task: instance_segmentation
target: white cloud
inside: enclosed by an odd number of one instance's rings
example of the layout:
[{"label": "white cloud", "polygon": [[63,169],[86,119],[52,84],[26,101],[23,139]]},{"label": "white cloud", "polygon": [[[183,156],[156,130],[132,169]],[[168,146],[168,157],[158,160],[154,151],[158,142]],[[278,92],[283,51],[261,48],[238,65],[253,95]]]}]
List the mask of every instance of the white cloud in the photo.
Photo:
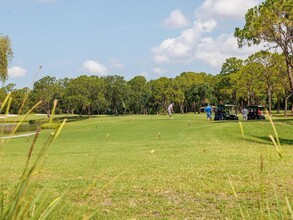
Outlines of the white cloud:
[{"label": "white cloud", "polygon": [[170,16],[163,21],[163,26],[169,28],[183,28],[189,25],[190,23],[188,19],[184,16],[180,10],[176,9],[177,10],[173,10],[170,14]]},{"label": "white cloud", "polygon": [[[152,48],[154,62],[157,64],[165,64],[184,63],[189,64],[196,61],[208,64],[212,67],[216,68],[220,68],[227,58],[232,57],[236,57],[240,59],[245,59],[250,55],[260,50],[265,45],[261,45],[250,47],[246,47],[238,48],[237,40],[231,32],[235,30],[228,29],[227,32],[218,33],[217,31],[223,30],[223,27],[228,26],[220,18],[226,17],[233,21],[240,17],[243,19],[248,8],[252,8],[263,0],[204,0],[203,4],[198,9],[196,12],[196,19],[192,27],[185,29],[176,37],[163,40],[158,46]],[[235,27],[238,26],[236,22]]]},{"label": "white cloud", "polygon": [[103,65],[95,61],[92,60],[88,60],[86,61],[82,64],[82,68],[81,68],[82,70],[92,74],[105,75],[108,73],[108,69]]},{"label": "white cloud", "polygon": [[203,19],[219,17],[226,17],[233,18],[242,19],[244,15],[247,11],[248,9],[253,7],[259,3],[259,0],[205,0],[198,10],[196,12],[198,19]]},{"label": "white cloud", "polygon": [[170,38],[163,41],[159,46],[152,48],[152,52],[154,53],[154,58],[155,62],[159,64],[176,62],[179,61],[188,61],[193,55],[194,48],[197,44],[204,33],[211,32],[217,25],[216,21],[212,20],[209,20],[205,22],[195,22],[192,28],[187,29],[181,32],[181,35],[176,38]]},{"label": "white cloud", "polygon": [[14,66],[8,69],[8,76],[12,78],[18,78],[23,77],[25,76],[27,71],[25,71],[27,70],[23,68],[18,66]]},{"label": "white cloud", "polygon": [[154,73],[160,75],[161,75],[167,72],[167,70],[163,68],[159,67],[154,67],[153,70]]},{"label": "white cloud", "polygon": [[146,71],[144,71],[139,74],[140,76],[149,77],[151,75]]},{"label": "white cloud", "polygon": [[[222,34],[216,37],[208,36],[204,38],[204,33],[211,30],[216,25],[204,25],[201,23],[196,23],[192,30],[190,29],[183,31],[179,37],[171,39],[164,40],[159,46],[152,49],[152,51],[154,54],[154,59],[155,63],[159,64],[172,63],[184,62],[189,63],[197,60],[203,62],[208,63],[210,66],[218,68],[224,63],[227,58],[232,57],[236,57],[240,59],[246,59],[249,55],[254,53],[260,50],[265,45],[260,45],[252,47],[244,47],[240,49],[238,48],[237,39],[233,35],[233,33],[227,34]],[[187,38],[186,33],[189,33]]]},{"label": "white cloud", "polygon": [[237,43],[237,39],[233,36],[233,32],[229,34],[222,34],[214,39],[210,37],[208,38],[203,38],[197,46],[194,56],[195,59],[203,61],[209,64],[214,67],[221,67],[227,58],[232,57],[236,57],[240,59],[246,59],[250,55],[260,50],[265,45],[260,45],[252,47],[244,47],[239,50]]},{"label": "white cloud", "polygon": [[116,59],[111,59],[110,62],[110,66],[111,68],[120,69],[124,69],[125,65],[118,60]]}]

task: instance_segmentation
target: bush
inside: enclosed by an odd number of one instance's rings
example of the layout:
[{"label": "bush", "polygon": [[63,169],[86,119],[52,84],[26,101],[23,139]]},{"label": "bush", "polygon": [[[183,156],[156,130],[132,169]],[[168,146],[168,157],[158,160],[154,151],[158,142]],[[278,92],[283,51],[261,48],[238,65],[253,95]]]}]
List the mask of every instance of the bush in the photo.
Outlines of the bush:
[{"label": "bush", "polygon": [[45,123],[41,125],[41,128],[44,129],[55,129],[59,127],[61,123]]}]

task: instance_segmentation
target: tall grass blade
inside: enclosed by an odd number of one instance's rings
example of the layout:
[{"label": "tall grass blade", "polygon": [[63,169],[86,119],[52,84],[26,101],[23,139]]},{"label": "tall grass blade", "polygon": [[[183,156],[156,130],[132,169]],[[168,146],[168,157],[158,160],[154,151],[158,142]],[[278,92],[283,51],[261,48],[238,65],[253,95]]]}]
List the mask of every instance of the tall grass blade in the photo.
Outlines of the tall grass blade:
[{"label": "tall grass blade", "polygon": [[30,204],[30,200],[26,199],[25,200],[23,199],[19,207],[19,211],[17,212],[16,219],[21,219],[28,218],[29,216],[29,210]]},{"label": "tall grass blade", "polygon": [[53,135],[50,135],[46,142],[41,149],[39,154],[35,162],[30,171],[32,173],[36,170],[38,170],[38,167],[43,164],[43,160],[45,159],[44,155],[45,155],[47,151],[50,146],[56,139],[60,133],[66,122],[66,119],[64,119],[62,123],[58,129],[57,132],[53,132]]},{"label": "tall grass blade", "polygon": [[3,202],[4,204],[4,196],[2,190],[0,193],[0,219],[3,219],[4,206]]},{"label": "tall grass blade", "polygon": [[288,209],[289,212],[291,216],[291,219],[293,220],[293,214],[291,206],[287,197],[285,197],[286,202]]},{"label": "tall grass blade", "polygon": [[[19,212],[23,209],[22,205],[23,206],[22,202],[26,200],[27,200],[27,192],[29,191],[30,185],[30,181],[34,172],[40,167],[43,161],[44,157],[45,154],[48,148],[53,141],[51,140],[55,140],[56,135],[52,136],[54,137],[50,136],[48,141],[46,143],[42,148],[38,156],[33,165],[28,171],[24,171],[19,183],[17,189],[15,193],[15,196],[7,211],[4,215],[5,215],[5,219],[13,219],[17,218],[18,214],[24,214],[23,212]],[[30,148],[29,156],[30,158],[30,154],[33,147]],[[59,134],[61,130],[61,128],[59,128],[58,133]],[[51,208],[53,204],[50,207],[50,210],[54,208]],[[51,211],[46,214],[47,216]],[[29,157],[28,160],[29,162]],[[26,167],[27,169],[27,164]]]},{"label": "tall grass blade", "polygon": [[264,163],[263,156],[261,153],[260,158],[261,165],[260,163],[260,170],[262,174],[264,171]]},{"label": "tall grass blade", "polygon": [[26,191],[21,190],[27,188],[28,188],[29,182],[30,184],[29,180],[31,176],[29,173],[28,169],[29,161],[30,161],[32,152],[38,136],[39,132],[39,130],[37,130],[37,132],[30,148],[26,164],[22,174],[20,180],[16,193],[17,196],[15,197],[14,201],[17,203],[20,198],[25,197],[25,193]]},{"label": "tall grass blade", "polygon": [[229,175],[228,178],[229,183],[234,195],[237,200],[237,201],[239,208],[241,216],[243,220],[245,219],[244,216],[244,214],[240,204],[238,200],[238,196],[231,181]]},{"label": "tall grass blade", "polygon": [[8,93],[4,100],[1,104],[0,113],[1,113],[9,99],[11,95],[11,93]]},{"label": "tall grass blade", "polygon": [[239,125],[242,136],[244,137],[244,132],[243,127],[241,122],[239,120]]},{"label": "tall grass blade", "polygon": [[24,173],[26,172],[28,168],[29,162],[30,161],[33,150],[38,137],[39,137],[39,133],[41,129],[40,126],[37,130],[32,143],[27,157],[27,161],[24,169]]},{"label": "tall grass blade", "polygon": [[[5,130],[5,127],[3,126],[1,126],[1,134],[2,138]],[[1,148],[4,144],[5,140],[3,139],[1,139],[0,146]],[[3,120],[2,118],[1,123],[4,123],[4,119]]]},{"label": "tall grass blade", "polygon": [[57,99],[55,99],[54,102],[53,107],[50,118],[49,123],[52,124],[53,117],[56,109],[57,103]]},{"label": "tall grass blade", "polygon": [[267,115],[268,115],[269,120],[272,126],[276,139],[277,141],[279,147],[280,145],[280,141],[279,140],[278,133],[274,124],[272,118],[267,110],[265,110]]},{"label": "tall grass blade", "polygon": [[6,111],[6,115],[8,115],[10,110],[11,103],[12,99],[12,97],[9,97],[8,105],[7,106]]},{"label": "tall grass blade", "polygon": [[31,115],[31,112],[39,106],[42,102],[43,101],[40,101],[32,107],[21,119],[17,124],[13,130],[11,134],[12,135],[16,132],[19,127],[28,116],[30,113]]},{"label": "tall grass blade", "polygon": [[273,136],[271,135],[269,135],[269,136],[273,143],[280,158],[282,158],[282,154],[280,148],[276,142]]},{"label": "tall grass blade", "polygon": [[50,203],[50,204],[44,212],[40,217],[39,220],[43,220],[47,219],[47,218],[49,215],[54,209],[60,201],[62,197],[59,197],[57,198]]},{"label": "tall grass blade", "polygon": [[34,217],[37,212],[36,211],[36,204],[39,200],[43,194],[44,190],[45,189],[41,190],[36,196],[34,196],[33,200],[29,203],[30,205],[28,212],[29,212],[29,216],[32,218]]},{"label": "tall grass blade", "polygon": [[21,205],[20,205],[23,200],[24,202],[25,195],[28,190],[28,185],[30,180],[30,176],[27,176],[27,178],[21,180],[18,188],[13,199],[11,205],[10,203],[9,208],[7,211],[4,215],[5,216],[4,219],[16,219],[17,216],[20,209]]},{"label": "tall grass blade", "polygon": [[20,107],[17,114],[20,115],[25,104],[27,99],[30,92],[30,91],[31,90],[27,89],[26,93],[23,99]]},{"label": "tall grass blade", "polygon": [[266,204],[268,215],[268,219],[271,220],[272,218],[270,208],[267,200],[266,199]]},{"label": "tall grass blade", "polygon": [[68,119],[64,119],[57,131],[57,132],[53,134],[55,134],[53,139],[52,142],[54,142],[59,135],[65,124],[67,120]]},{"label": "tall grass blade", "polygon": [[277,205],[279,217],[280,220],[283,220],[282,208],[278,197],[276,191],[275,186],[274,188],[274,192]]},{"label": "tall grass blade", "polygon": [[30,205],[29,214],[30,215],[32,219],[39,219],[40,217],[40,216],[44,215],[44,214],[48,208],[47,200],[48,201],[50,200],[50,196],[47,192],[45,195],[44,191],[48,189],[46,188],[48,187],[44,186],[42,191],[36,196],[34,196],[34,200],[30,201],[31,207]]},{"label": "tall grass blade", "polygon": [[[65,124],[66,118],[55,131],[52,136],[51,134],[45,143],[41,148],[38,154],[31,167],[30,165],[33,151],[40,132],[40,126],[37,130],[32,143],[30,147],[25,165],[12,199],[6,206],[4,203],[4,197],[2,191],[0,197],[0,219],[27,219],[31,218],[36,219],[47,219],[57,205],[61,198],[61,197],[56,198],[48,207],[44,209],[45,203],[48,200],[44,200],[43,193],[41,192],[34,196],[35,193],[32,191],[32,187],[31,180],[34,174],[39,168],[43,163],[46,153],[50,145],[56,140]],[[18,129],[19,127],[28,116],[30,114],[43,102],[40,101],[32,107],[19,121],[10,133],[10,136],[14,134]],[[10,106],[12,99],[9,93],[1,105],[1,112],[7,104],[6,113],[7,115],[10,110]],[[57,104],[57,100],[54,101],[53,114],[54,114]],[[37,207],[36,204],[40,199],[42,198],[38,205],[44,205],[40,207]]]}]

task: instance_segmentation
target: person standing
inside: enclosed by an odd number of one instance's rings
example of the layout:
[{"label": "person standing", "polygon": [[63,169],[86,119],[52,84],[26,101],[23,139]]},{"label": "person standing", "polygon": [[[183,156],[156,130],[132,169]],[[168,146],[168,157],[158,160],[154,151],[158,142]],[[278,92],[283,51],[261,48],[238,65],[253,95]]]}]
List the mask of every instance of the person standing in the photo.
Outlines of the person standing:
[{"label": "person standing", "polygon": [[203,110],[205,111],[207,116],[207,120],[212,120],[212,109],[210,105],[208,104],[206,108]]},{"label": "person standing", "polygon": [[241,111],[242,117],[243,115],[243,120],[247,120],[248,118],[248,110],[244,107]]},{"label": "person standing", "polygon": [[174,103],[171,103],[168,108],[167,111],[168,111],[169,119],[172,119],[171,115],[172,117],[172,115]]}]

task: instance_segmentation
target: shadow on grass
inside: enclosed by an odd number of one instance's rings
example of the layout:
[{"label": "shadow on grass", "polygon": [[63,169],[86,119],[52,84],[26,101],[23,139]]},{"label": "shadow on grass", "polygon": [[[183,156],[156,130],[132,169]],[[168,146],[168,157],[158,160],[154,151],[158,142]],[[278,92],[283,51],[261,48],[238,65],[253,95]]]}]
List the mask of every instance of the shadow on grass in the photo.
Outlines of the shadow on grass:
[{"label": "shadow on grass", "polygon": [[[64,117],[59,117],[53,118],[52,122],[62,122],[65,118],[67,121],[68,122],[72,122],[85,120],[91,118],[88,116],[62,116]],[[31,120],[30,119],[29,124],[35,124],[42,125],[40,124],[48,123],[50,119],[48,118],[41,118],[43,119],[39,119]]]},{"label": "shadow on grass", "polygon": [[[272,143],[271,139],[267,136],[256,136],[252,135],[251,137],[255,138],[254,139],[250,139],[246,137],[242,138],[241,139],[246,141],[255,143],[260,144],[272,144]],[[293,140],[291,139],[289,139],[279,138],[280,144],[283,145],[293,145]]]},{"label": "shadow on grass", "polygon": [[[265,139],[261,139],[258,137],[254,136],[250,136],[250,138],[248,137],[242,137],[241,139],[245,141],[257,144],[268,144],[272,142],[267,140],[269,140],[269,139],[268,137],[265,141]],[[254,138],[256,139],[251,139]]]},{"label": "shadow on grass", "polygon": [[291,118],[287,118],[287,117],[284,119],[281,118],[283,117],[277,117],[279,118],[274,118],[273,121],[276,122],[285,123],[289,125],[293,125],[293,117]]},{"label": "shadow on grass", "polygon": [[[293,145],[293,140],[289,139],[279,138],[280,144],[285,145]],[[254,136],[257,138],[264,140],[268,142],[272,142],[271,141],[269,137],[260,137]]]},{"label": "shadow on grass", "polygon": [[85,120],[91,118],[88,116],[65,116],[63,117],[57,117],[53,119],[53,122],[60,122],[64,120],[65,118],[67,121],[68,122],[72,122]]}]

